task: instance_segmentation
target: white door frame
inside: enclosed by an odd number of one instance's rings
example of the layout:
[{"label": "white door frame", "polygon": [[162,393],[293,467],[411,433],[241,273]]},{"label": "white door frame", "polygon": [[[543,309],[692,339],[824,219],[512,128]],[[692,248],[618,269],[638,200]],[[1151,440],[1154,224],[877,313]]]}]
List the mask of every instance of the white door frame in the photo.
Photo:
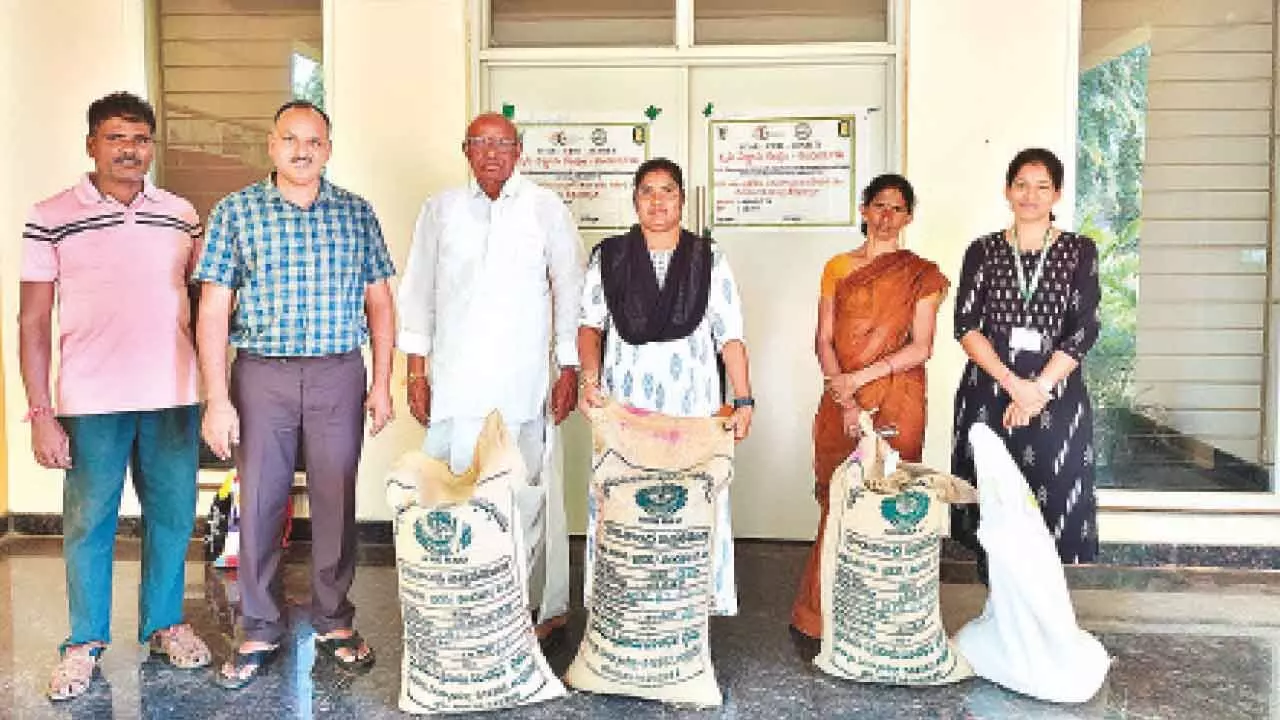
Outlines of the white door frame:
[{"label": "white door frame", "polygon": [[696,45],[693,41],[693,0],[675,0],[675,45],[667,47],[489,48],[490,0],[472,0],[469,22],[471,82],[468,115],[473,115],[486,105],[489,68],[506,67],[572,67],[595,66],[620,67],[684,67],[684,92],[688,94],[688,69],[697,66],[730,65],[741,66],[833,64],[884,64],[892,69],[886,89],[886,112],[893,111],[893,118],[888,124],[885,138],[888,169],[905,168],[906,151],[901,140],[906,136],[905,78],[906,0],[887,0],[888,42],[817,43],[778,45]]}]

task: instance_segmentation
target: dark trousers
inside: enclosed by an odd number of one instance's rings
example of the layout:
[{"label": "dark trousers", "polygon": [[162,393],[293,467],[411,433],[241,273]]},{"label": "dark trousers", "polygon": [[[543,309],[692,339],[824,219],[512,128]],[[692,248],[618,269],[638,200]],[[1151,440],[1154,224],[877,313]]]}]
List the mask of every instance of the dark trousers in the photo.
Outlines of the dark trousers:
[{"label": "dark trousers", "polygon": [[358,350],[340,355],[284,358],[238,353],[231,370],[231,396],[240,418],[241,439],[237,459],[241,493],[241,546],[238,576],[242,594],[243,627],[246,639],[274,643],[287,632],[281,572],[283,530],[300,440],[303,448],[312,533],[311,616],[317,634],[352,626],[355,609],[347,597],[354,576],[356,559],[355,482],[362,445],[366,375],[363,359]]}]

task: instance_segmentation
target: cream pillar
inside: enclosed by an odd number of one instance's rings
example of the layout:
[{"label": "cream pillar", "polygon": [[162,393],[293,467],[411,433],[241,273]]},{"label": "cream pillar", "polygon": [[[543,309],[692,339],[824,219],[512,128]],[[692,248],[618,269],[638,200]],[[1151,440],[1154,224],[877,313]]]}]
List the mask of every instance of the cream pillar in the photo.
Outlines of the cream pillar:
[{"label": "cream pillar", "polygon": [[[1078,0],[983,0],[979,13],[975,3],[946,0],[910,0],[908,23],[906,102],[906,174],[917,190],[919,204],[909,233],[912,250],[937,262],[955,284],[965,248],[978,235],[1001,227],[1010,217],[1002,192],[1005,167],[1019,149],[1030,146],[1045,146],[1059,155],[1068,169],[1068,179],[1057,215],[1069,223],[1072,212],[1080,6]],[[934,355],[929,364],[929,410],[924,462],[936,468],[949,468],[954,393],[965,358],[953,336],[953,290],[941,310]]]},{"label": "cream pillar", "polygon": [[[465,0],[326,0],[325,57],[327,101],[333,122],[334,153],[328,177],[372,202],[399,271],[404,271],[413,225],[422,201],[431,193],[466,180],[466,163],[459,146],[468,120],[469,75],[468,4]],[[408,413],[403,384],[403,361],[397,356],[393,393],[398,419],[377,438],[366,440],[358,488],[357,512],[360,519],[389,518],[383,482],[390,465],[404,451],[420,447],[425,431]]]},{"label": "cream pillar", "polygon": [[[86,110],[91,101],[110,92],[124,89],[146,96],[144,0],[41,0],[6,3],[0,22],[0,88],[7,100],[0,115],[0,146],[7,168],[0,175],[0,223],[5,240],[0,246],[0,346],[3,350],[5,440],[7,444],[8,511],[15,513],[57,513],[61,511],[61,476],[38,467],[31,455],[29,429],[21,420],[27,406],[17,362],[17,316],[21,243],[20,234],[28,206],[74,183],[91,165],[84,148]],[[131,495],[125,506],[126,513],[137,506]]]}]

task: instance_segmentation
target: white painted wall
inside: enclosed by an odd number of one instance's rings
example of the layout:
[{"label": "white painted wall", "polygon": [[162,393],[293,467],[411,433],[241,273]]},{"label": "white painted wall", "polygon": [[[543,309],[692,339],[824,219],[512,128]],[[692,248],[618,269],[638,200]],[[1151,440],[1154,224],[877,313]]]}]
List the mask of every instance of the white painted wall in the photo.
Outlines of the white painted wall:
[{"label": "white painted wall", "polygon": [[[1010,217],[1003,195],[1005,167],[1019,149],[1039,145],[1055,151],[1070,169],[1074,164],[1079,12],[1078,0],[983,0],[983,13],[974,13],[971,4],[942,0],[911,0],[909,7],[909,39],[907,60],[906,175],[916,187],[919,202],[909,234],[911,249],[937,262],[955,284],[965,249],[973,238],[1004,226]],[[934,356],[927,365],[930,399],[924,461],[937,468],[949,468],[954,393],[965,358],[953,335],[953,291],[941,309]],[[1073,175],[1070,171],[1057,216],[1072,218]]]},{"label": "white painted wall", "polygon": [[[72,184],[91,166],[84,149],[85,115],[89,102],[111,91],[124,90],[145,94],[147,90],[142,0],[41,0],[6,3],[0,21],[0,56],[9,58],[0,68],[5,100],[0,115],[0,143],[7,164],[0,185],[0,222],[6,241],[0,244],[0,330],[2,334],[9,497],[10,513],[61,512],[61,474],[44,470],[35,463],[30,451],[29,426],[21,421],[27,405],[17,363],[17,309],[22,227],[28,206]],[[126,500],[126,510],[137,511],[131,494]]]},{"label": "white painted wall", "polygon": [[[468,120],[469,66],[465,0],[326,0],[325,46],[327,103],[332,117],[334,149],[329,178],[362,195],[374,205],[398,270],[404,269],[417,212],[428,194],[465,181],[467,169],[460,147]],[[357,494],[357,515],[362,518],[390,518],[382,483],[390,466],[403,451],[420,446],[425,431],[409,414],[405,402],[402,359],[397,356],[393,393],[398,419],[379,436],[366,442]]]}]

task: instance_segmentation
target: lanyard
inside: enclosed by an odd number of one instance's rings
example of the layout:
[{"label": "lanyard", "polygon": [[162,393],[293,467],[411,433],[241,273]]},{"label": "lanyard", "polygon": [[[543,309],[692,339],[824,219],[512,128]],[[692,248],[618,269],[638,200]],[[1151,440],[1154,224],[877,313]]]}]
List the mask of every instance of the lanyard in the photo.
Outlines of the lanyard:
[{"label": "lanyard", "polygon": [[1014,263],[1019,292],[1023,302],[1025,312],[1029,313],[1030,301],[1040,283],[1045,265],[1052,235],[1052,227],[1046,229],[1045,235],[1037,261],[1036,268],[1028,285],[1022,263],[1016,228],[1009,231],[1013,241],[1014,251]]}]

